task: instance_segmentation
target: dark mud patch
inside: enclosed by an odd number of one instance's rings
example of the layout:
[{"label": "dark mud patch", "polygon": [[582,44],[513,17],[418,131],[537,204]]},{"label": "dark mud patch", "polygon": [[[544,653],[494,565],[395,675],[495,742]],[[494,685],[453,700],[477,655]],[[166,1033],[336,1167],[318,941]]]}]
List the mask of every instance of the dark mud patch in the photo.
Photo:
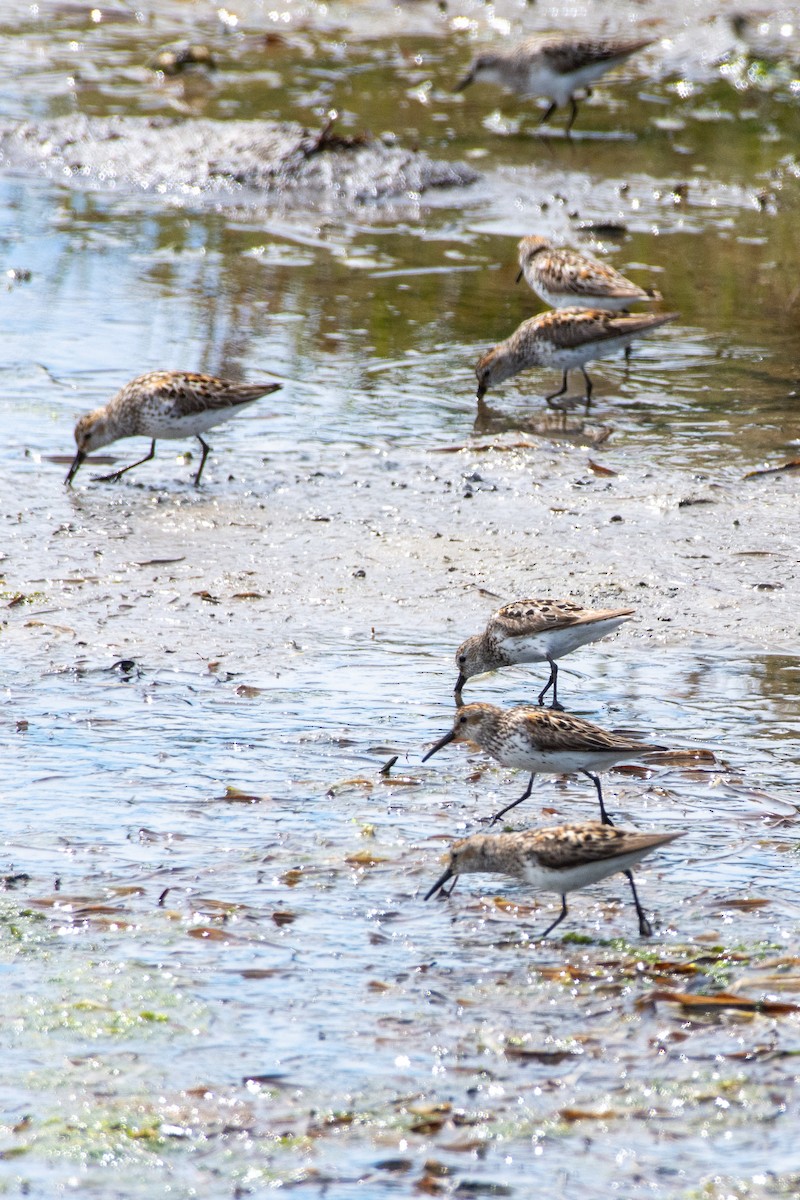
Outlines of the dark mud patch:
[{"label": "dark mud patch", "polygon": [[424,153],[373,137],[343,137],[332,133],[329,124],[321,132],[310,133],[298,124],[263,121],[151,118],[116,116],[101,118],[78,114],[46,122],[24,123],[0,132],[0,152],[4,165],[13,168],[37,168],[64,182],[181,195],[241,195],[245,190],[276,198],[288,194],[313,204],[333,201],[344,206],[420,193],[433,188],[464,187],[479,178],[475,170],[464,164],[433,160]]}]

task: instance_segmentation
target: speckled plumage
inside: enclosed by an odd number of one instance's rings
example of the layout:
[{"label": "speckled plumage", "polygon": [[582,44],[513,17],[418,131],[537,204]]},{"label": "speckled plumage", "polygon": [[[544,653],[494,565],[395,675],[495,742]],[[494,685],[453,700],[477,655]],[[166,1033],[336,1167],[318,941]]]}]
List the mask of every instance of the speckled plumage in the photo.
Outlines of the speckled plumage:
[{"label": "speckled plumage", "polygon": [[456,651],[457,680],[454,693],[459,696],[466,681],[473,676],[514,664],[547,661],[550,666],[550,678],[537,699],[541,705],[546,694],[553,687],[553,707],[558,709],[556,660],[581,646],[606,636],[634,613],[634,609],[592,610],[570,601],[543,599],[526,599],[505,605],[491,616],[484,631],[465,640]]},{"label": "speckled plumage", "polygon": [[627,309],[631,304],[662,299],[658,292],[645,290],[608,265],[573,250],[555,248],[543,237],[529,236],[521,239],[518,245],[518,258],[520,270],[517,280],[524,276],[526,283],[537,295],[554,308],[579,307],[619,311]]},{"label": "speckled plumage", "polygon": [[446,870],[425,896],[426,900],[441,890],[448,881],[466,873],[498,873],[512,876],[525,883],[536,892],[554,892],[562,896],[562,912],[541,936],[546,936],[567,914],[566,895],[622,870],[631,884],[642,936],[648,936],[651,930],[639,902],[630,868],[652,851],[677,839],[682,833],[651,834],[610,826],[596,821],[508,834],[477,834],[453,843]]},{"label": "speckled plumage", "polygon": [[202,459],[194,480],[195,486],[199,483],[209,448],[200,434],[237,414],[262,396],[278,390],[282,385],[271,382],[249,384],[221,379],[207,374],[177,371],[156,371],[139,376],[124,386],[107,404],[80,418],[75,427],[76,454],[66,479],[68,486],[88,454],[119,439],[134,436],[148,436],[152,442],[150,452],[146,457],[101,479],[115,480],[128,471],[153,457],[157,439],[177,439],[196,436],[203,447]]},{"label": "speckled plumage", "polygon": [[568,370],[579,366],[585,378],[587,409],[591,399],[592,384],[583,366],[587,362],[625,349],[634,338],[677,318],[678,313],[656,314],[616,314],[600,309],[584,309],[572,307],[545,312],[522,322],[510,337],[497,344],[480,358],[475,368],[478,381],[477,395],[479,402],[490,388],[533,366],[554,366],[563,370],[562,389],[547,396],[548,403],[566,391]]},{"label": "speckled plumage", "polygon": [[623,62],[633,54],[651,44],[652,39],[533,37],[515,45],[479,54],[472,62],[466,75],[456,86],[457,92],[476,81],[492,82],[528,97],[544,96],[552,101],[541,121],[547,121],[557,107],[570,103],[571,113],[566,128],[569,134],[577,114],[576,92],[588,90],[589,86],[607,71]]},{"label": "speckled plumage", "polygon": [[551,710],[519,706],[505,709],[489,704],[471,704],[457,708],[453,728],[435,743],[423,758],[423,762],[452,741],[473,742],[502,765],[531,772],[529,784],[524,795],[495,814],[494,821],[530,796],[536,773],[563,775],[581,773],[592,779],[598,794],[603,822],[611,825],[605,810],[599,778],[593,773],[665,748],[605,730],[582,718]]}]

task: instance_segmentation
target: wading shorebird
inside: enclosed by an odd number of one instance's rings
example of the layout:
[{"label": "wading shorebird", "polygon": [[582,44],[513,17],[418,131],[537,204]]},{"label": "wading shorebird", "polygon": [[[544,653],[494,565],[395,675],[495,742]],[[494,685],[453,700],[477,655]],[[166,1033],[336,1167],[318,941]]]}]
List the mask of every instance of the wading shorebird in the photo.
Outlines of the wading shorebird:
[{"label": "wading shorebird", "polygon": [[512,46],[481,53],[473,60],[467,73],[455,87],[459,92],[475,81],[494,83],[529,98],[545,96],[551,103],[539,121],[544,125],[558,107],[569,104],[571,111],[565,130],[569,136],[577,114],[576,91],[589,95],[590,85],[608,71],[652,43],[652,39],[534,37]]},{"label": "wading shorebird", "polygon": [[593,610],[572,602],[546,599],[528,599],[514,602],[504,606],[491,616],[483,633],[467,638],[459,647],[456,653],[458,676],[454,691],[459,703],[463,686],[470,677],[511,665],[546,661],[550,668],[550,677],[537,698],[540,704],[552,686],[552,709],[561,710],[557,695],[557,660],[581,646],[598,640],[609,634],[635,613],[635,609]]},{"label": "wading shorebird", "polygon": [[586,390],[584,396],[587,413],[591,403],[592,383],[585,369],[586,362],[626,349],[633,339],[677,318],[679,313],[622,315],[599,309],[583,309],[574,307],[552,310],[525,320],[510,337],[494,346],[479,359],[475,369],[478,382],[477,397],[480,403],[490,388],[533,366],[561,368],[563,375],[561,388],[545,397],[548,404],[566,392],[568,371],[578,366],[583,374]]},{"label": "wading shorebird", "polygon": [[77,450],[64,483],[69,486],[84,460],[91,452],[123,438],[141,436],[151,438],[150,451],[145,457],[108,475],[93,477],[100,481],[116,481],[127,472],[153,458],[157,439],[180,439],[195,435],[202,448],[202,457],[194,479],[195,487],[199,483],[210,448],[203,438],[202,433],[234,416],[261,397],[280,389],[282,385],[274,382],[249,384],[221,379],[207,374],[177,371],[157,371],[145,374],[126,384],[108,403],[79,419],[74,432]]},{"label": "wading shorebird", "polygon": [[567,915],[567,894],[595,883],[617,872],[624,872],[630,884],[639,922],[639,934],[644,937],[652,936],[652,928],[641,906],[630,868],[651,852],[681,837],[683,833],[651,834],[605,825],[599,822],[582,823],[509,834],[476,834],[455,842],[451,849],[446,870],[424,897],[426,901],[442,889],[448,881],[466,873],[497,873],[510,875],[531,887],[536,892],[554,892],[561,896],[562,905],[559,915],[539,936],[544,939]]},{"label": "wading shorebird", "polygon": [[555,248],[545,237],[527,235],[518,242],[519,271],[516,282],[524,278],[529,287],[552,308],[568,307],[620,311],[627,310],[631,304],[662,300],[659,292],[642,288],[608,265],[575,251],[563,248]]},{"label": "wading shorebird", "polygon": [[524,794],[496,813],[492,819],[492,825],[512,809],[530,797],[536,773],[563,775],[581,773],[592,781],[596,789],[603,823],[613,825],[605,809],[598,772],[607,770],[617,764],[638,759],[653,752],[668,749],[664,746],[639,741],[622,734],[607,731],[582,718],[546,709],[517,706],[507,709],[484,703],[475,703],[457,708],[453,728],[436,742],[423,758],[423,763],[452,741],[473,742],[503,766],[532,772]]}]

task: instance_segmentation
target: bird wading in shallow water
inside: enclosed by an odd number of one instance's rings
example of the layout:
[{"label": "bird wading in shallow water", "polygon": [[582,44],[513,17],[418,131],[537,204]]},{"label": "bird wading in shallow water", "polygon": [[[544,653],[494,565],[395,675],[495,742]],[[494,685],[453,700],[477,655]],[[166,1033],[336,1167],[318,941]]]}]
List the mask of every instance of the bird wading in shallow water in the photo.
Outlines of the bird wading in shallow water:
[{"label": "bird wading in shallow water", "polygon": [[544,398],[548,404],[567,391],[568,371],[579,366],[585,381],[585,401],[587,413],[591,403],[592,383],[585,369],[586,362],[626,349],[633,339],[677,318],[679,313],[655,314],[616,314],[600,309],[584,309],[573,307],[545,312],[523,322],[510,337],[494,346],[479,359],[475,369],[478,382],[477,397],[480,403],[487,391],[522,371],[534,366],[559,368],[563,372],[562,387]]},{"label": "bird wading in shallow water", "polygon": [[561,710],[557,695],[557,659],[588,643],[601,639],[614,630],[634,613],[634,609],[592,610],[572,602],[546,599],[531,599],[514,602],[501,608],[491,616],[483,633],[468,638],[460,645],[456,653],[458,676],[454,691],[459,703],[464,684],[473,676],[515,664],[547,661],[550,667],[550,676],[538,699],[540,706],[551,687],[553,691],[551,708]]},{"label": "bird wading in shallow water", "polygon": [[556,248],[545,238],[537,236],[526,236],[518,244],[519,271],[515,282],[524,278],[529,287],[552,308],[568,307],[620,311],[627,310],[631,304],[657,301],[662,299],[657,291],[642,288],[608,265],[575,251]]},{"label": "bird wading in shallow water", "polygon": [[180,439],[195,435],[202,448],[202,458],[194,479],[195,487],[199,483],[210,448],[201,435],[210,428],[234,416],[261,397],[280,389],[282,384],[271,382],[249,384],[226,380],[205,374],[177,371],[156,371],[138,377],[127,384],[105,405],[80,418],[75,427],[77,450],[65,481],[68,487],[86,458],[91,452],[126,437],[143,436],[151,439],[150,451],[145,457],[108,475],[96,477],[99,481],[115,481],[129,471],[154,457],[156,441],[160,439]]},{"label": "bird wading in shallow water", "polygon": [[496,813],[492,819],[492,825],[512,809],[530,797],[536,773],[563,775],[579,773],[590,779],[596,787],[603,824],[613,825],[605,809],[599,776],[595,772],[606,770],[619,763],[632,761],[655,751],[664,751],[666,747],[639,741],[622,734],[607,731],[581,718],[551,710],[518,706],[506,709],[491,704],[477,703],[459,707],[456,712],[453,728],[435,743],[423,758],[423,763],[452,741],[473,742],[503,766],[531,772],[529,783],[523,795]]},{"label": "bird wading in shallow water", "polygon": [[539,936],[544,939],[567,915],[567,894],[593,884],[617,872],[624,872],[630,884],[638,918],[640,936],[651,937],[652,928],[641,906],[630,868],[651,852],[681,837],[683,833],[649,834],[593,822],[588,822],[510,834],[477,834],[455,842],[451,849],[446,870],[424,897],[426,901],[442,890],[448,881],[466,873],[497,873],[510,875],[531,887],[534,892],[553,892],[561,896],[562,906],[559,915]]},{"label": "bird wading in shallow water", "polygon": [[467,73],[456,86],[455,91],[461,91],[473,82],[482,81],[496,84],[530,98],[544,96],[551,102],[541,119],[540,124],[546,123],[557,108],[569,104],[570,115],[564,132],[569,135],[577,115],[576,92],[589,93],[589,86],[609,70],[652,43],[652,39],[642,39],[535,37],[515,45],[481,53],[473,60]]}]

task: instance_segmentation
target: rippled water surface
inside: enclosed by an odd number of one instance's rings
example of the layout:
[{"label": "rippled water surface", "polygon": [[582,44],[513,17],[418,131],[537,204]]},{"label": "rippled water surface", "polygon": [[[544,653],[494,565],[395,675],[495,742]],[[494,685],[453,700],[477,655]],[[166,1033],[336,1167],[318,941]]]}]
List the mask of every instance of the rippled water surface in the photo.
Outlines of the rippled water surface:
[{"label": "rippled water surface", "polygon": [[[716,8],[427,3],[340,5],[24,4],[11,0],[0,22],[0,122],[36,121],[70,113],[291,119],[317,130],[335,108],[343,134],[369,129],[482,172],[470,188],[357,206],[133,192],[15,168],[0,175],[3,352],[0,365],[4,790],[0,955],[4,992],[0,1189],[7,1196],[246,1197],[286,1187],[303,1196],[794,1197],[800,1187],[796,1143],[797,992],[798,475],[792,470],[749,476],[798,457],[798,161],[797,14],[784,9],[752,34],[781,48],[747,53]],[[525,778],[462,746],[419,760],[452,721],[453,649],[503,601],[546,594],[638,611],[618,635],[564,661],[558,683],[570,711],[689,753],[607,775],[607,805],[625,824],[687,833],[638,873],[657,936],[640,941],[624,880],[616,877],[571,898],[568,925],[539,942],[559,903],[498,877],[467,876],[448,902],[423,904],[447,845],[515,797]],[[515,278],[517,238],[535,231],[583,247],[661,293],[680,318],[635,347],[629,373],[614,358],[594,364],[595,409],[561,420],[541,403],[558,373],[529,370],[490,393],[491,412],[476,416],[474,361],[541,305]],[[74,420],[144,370],[173,367],[283,380],[283,389],[208,436],[214,450],[196,491],[191,443],[159,443],[156,458],[115,485],[92,483],[90,466],[65,490]],[[645,29],[658,40],[582,105],[574,139],[536,134],[536,106],[487,87],[451,92],[475,48],[530,31]],[[595,818],[594,790],[581,778],[541,779],[509,828]],[[533,666],[470,682],[464,699],[532,703],[545,677]],[[166,78],[146,66],[159,47],[180,39],[209,44],[218,66]],[[120,465],[146,452],[138,440],[107,449]]]}]

